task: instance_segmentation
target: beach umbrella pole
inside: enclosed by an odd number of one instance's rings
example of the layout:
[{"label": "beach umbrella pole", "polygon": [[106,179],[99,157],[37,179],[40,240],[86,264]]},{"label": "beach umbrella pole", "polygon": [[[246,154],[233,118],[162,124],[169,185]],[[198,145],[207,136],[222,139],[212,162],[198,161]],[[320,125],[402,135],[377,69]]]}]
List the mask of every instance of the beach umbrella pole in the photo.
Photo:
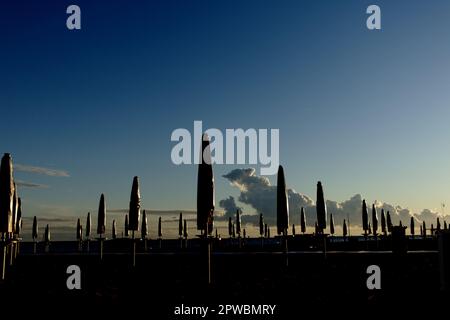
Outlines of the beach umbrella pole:
[{"label": "beach umbrella pole", "polygon": [[2,280],[6,279],[5,278],[6,256],[6,245],[4,239],[2,242]]},{"label": "beach umbrella pole", "polygon": [[133,258],[132,263],[133,267],[135,267],[136,263],[136,250],[135,233],[133,229],[132,234],[132,257],[133,255],[132,260]]},{"label": "beach umbrella pole", "polygon": [[103,260],[103,239],[100,234],[100,240],[99,238],[100,244],[100,260]]}]

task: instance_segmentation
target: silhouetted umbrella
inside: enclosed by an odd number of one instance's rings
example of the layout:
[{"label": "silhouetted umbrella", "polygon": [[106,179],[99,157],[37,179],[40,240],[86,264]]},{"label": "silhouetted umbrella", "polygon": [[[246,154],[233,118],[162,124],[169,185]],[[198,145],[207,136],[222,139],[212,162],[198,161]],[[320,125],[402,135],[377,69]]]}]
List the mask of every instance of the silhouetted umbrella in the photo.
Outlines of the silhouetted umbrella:
[{"label": "silhouetted umbrella", "polygon": [[268,227],[268,231],[267,234],[268,232],[267,238],[270,238],[271,236],[270,231],[270,227]]},{"label": "silhouetted umbrella", "polygon": [[382,207],[381,212],[381,229],[382,233],[386,235],[387,231],[386,226],[386,219],[384,210]]},{"label": "silhouetted umbrella", "polygon": [[295,236],[296,235],[295,224],[292,224],[292,235]]},{"label": "silhouetted umbrella", "polygon": [[134,239],[134,232],[139,230],[140,210],[140,197],[139,184],[139,180],[137,176],[135,176],[133,180],[131,193],[130,197],[129,208],[129,228],[132,232],[132,236]]},{"label": "silhouetted umbrella", "polygon": [[236,236],[236,230],[235,225],[233,222],[232,231],[232,237],[235,238]]},{"label": "silhouetted umbrella", "polygon": [[245,240],[246,236],[246,230],[244,227],[243,232],[243,237]]},{"label": "silhouetted umbrella", "polygon": [[47,223],[45,230],[44,237],[44,241],[47,245],[50,241],[51,237],[49,226]]},{"label": "silhouetted umbrella", "polygon": [[12,220],[13,208],[14,189],[13,176],[13,170],[12,161],[11,157],[9,153],[5,153],[1,160],[0,171],[0,232],[5,233],[9,233],[13,232]]},{"label": "silhouetted umbrella", "polygon": [[82,239],[82,231],[80,219],[78,217],[77,222],[77,224],[76,239],[81,241]]},{"label": "silhouetted umbrella", "polygon": [[129,228],[128,217],[128,213],[125,217],[125,221],[124,232],[125,237],[129,237]]},{"label": "silhouetted umbrella", "polygon": [[333,235],[334,235],[335,232],[334,223],[333,215],[330,212],[330,234]]},{"label": "silhouetted umbrella", "polygon": [[346,237],[348,233],[346,220],[344,218],[343,227],[343,237]]},{"label": "silhouetted umbrella", "polygon": [[148,223],[147,219],[146,212],[147,211],[143,210],[142,218],[141,233],[141,239],[146,239],[148,234],[148,227],[147,223]]},{"label": "silhouetted umbrella", "polygon": [[228,231],[229,237],[232,237],[233,233],[233,228],[232,219],[233,218],[229,217],[228,224]]},{"label": "silhouetted umbrella", "polygon": [[426,224],[424,220],[422,223],[423,236],[426,237],[427,232],[426,229]]},{"label": "silhouetted umbrella", "polygon": [[378,226],[378,217],[376,208],[374,204],[372,206],[372,227],[373,235],[376,236],[377,236]]},{"label": "silhouetted umbrella", "polygon": [[372,234],[372,230],[371,223],[369,220],[368,229],[368,233],[369,235]]},{"label": "silhouetted umbrella", "polygon": [[32,237],[35,242],[38,238],[38,229],[37,218],[35,215],[33,219],[32,232]]},{"label": "silhouetted umbrella", "polygon": [[434,227],[432,223],[431,226],[430,230],[432,237],[434,234],[434,230],[435,232]]},{"label": "silhouetted umbrella", "polygon": [[18,206],[16,222],[16,234],[19,235],[20,235],[21,231],[22,219],[22,204],[20,196],[18,199]]},{"label": "silhouetted umbrella", "polygon": [[91,230],[91,215],[89,211],[88,213],[86,222],[86,226],[85,235],[86,237],[89,241]]},{"label": "silhouetted umbrella", "polygon": [[235,223],[236,228],[236,232],[238,235],[239,238],[241,234],[241,224],[240,209],[237,209],[236,216],[236,225]]},{"label": "silhouetted umbrella", "polygon": [[112,230],[112,239],[116,239],[117,237],[116,221],[114,220],[113,219]]},{"label": "silhouetted umbrella", "polygon": [[184,238],[187,239],[188,237],[188,235],[187,222],[185,218],[184,223]]},{"label": "silhouetted umbrella", "polygon": [[364,198],[362,205],[362,225],[364,232],[364,234],[367,234],[369,229],[369,225],[368,212],[366,202]]},{"label": "silhouetted umbrella", "polygon": [[[147,211],[143,210],[142,220],[141,231],[141,238],[144,242],[144,251],[147,251],[147,238],[148,232],[147,219],[146,212]],[[133,253],[135,256],[135,245],[134,248],[134,253]],[[133,258],[133,260],[134,262],[135,258]]]},{"label": "silhouetted umbrella", "polygon": [[317,184],[317,194],[316,207],[317,219],[318,233],[323,233],[327,226],[327,212],[326,201],[325,203],[323,188],[321,183],[320,180]]},{"label": "silhouetted umbrella", "polygon": [[304,234],[306,231],[306,219],[305,212],[303,207],[301,207],[301,232]]},{"label": "silhouetted umbrella", "polygon": [[415,222],[413,217],[411,217],[410,220],[410,233],[413,237],[415,233]]},{"label": "silhouetted umbrella", "polygon": [[214,175],[213,175],[209,137],[203,133],[202,137],[199,164],[198,169],[197,192],[197,229],[204,231],[205,236],[212,232],[213,215],[215,206],[214,181]]},{"label": "silhouetted umbrella", "polygon": [[18,213],[18,201],[17,188],[15,183],[13,184],[14,188],[13,201],[12,222],[12,230],[13,234],[16,234],[17,215]]},{"label": "silhouetted umbrella", "polygon": [[182,238],[183,236],[183,221],[182,214],[180,211],[179,220],[179,227],[178,225],[179,229],[178,227],[179,231],[179,237]]},{"label": "silhouetted umbrella", "polygon": [[387,211],[386,218],[387,228],[389,233],[393,232],[392,231],[392,225],[393,227],[392,223],[390,213],[391,212]]},{"label": "silhouetted umbrella", "polygon": [[215,230],[215,238],[218,239],[219,238],[218,233],[217,227]]},{"label": "silhouetted umbrella", "polygon": [[98,236],[99,234],[101,239],[102,237],[102,235],[105,234],[106,219],[106,212],[105,199],[104,194],[101,194],[99,205],[98,214],[97,232]]},{"label": "silhouetted umbrella", "polygon": [[269,225],[265,224],[264,229],[265,229],[264,234],[265,238],[269,237],[268,236],[268,226]]},{"label": "silhouetted umbrella", "polygon": [[263,237],[264,233],[264,218],[262,212],[259,217],[259,232],[261,237]]},{"label": "silhouetted umbrella", "polygon": [[420,236],[423,236],[423,228],[421,224],[420,227]]},{"label": "silhouetted umbrella", "polygon": [[289,225],[289,205],[288,201],[284,171],[283,167],[280,165],[278,169],[277,180],[277,234],[283,234],[287,235],[287,229]]},{"label": "silhouetted umbrella", "polygon": [[158,224],[158,237],[161,238],[162,238],[162,221],[161,217],[159,217]]},{"label": "silhouetted umbrella", "polygon": [[158,235],[159,243],[159,247],[161,250],[162,242],[162,221],[161,217],[159,217],[158,224]]},{"label": "silhouetted umbrella", "polygon": [[437,219],[436,230],[439,231],[441,230],[441,225],[439,217],[437,217]]}]

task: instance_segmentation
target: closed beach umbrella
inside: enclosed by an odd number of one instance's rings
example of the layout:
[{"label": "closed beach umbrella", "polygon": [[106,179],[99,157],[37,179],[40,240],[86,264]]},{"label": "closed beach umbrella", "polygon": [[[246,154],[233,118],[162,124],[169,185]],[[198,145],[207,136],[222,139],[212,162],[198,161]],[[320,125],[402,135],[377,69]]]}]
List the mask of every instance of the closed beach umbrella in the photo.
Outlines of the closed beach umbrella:
[{"label": "closed beach umbrella", "polygon": [[88,239],[90,238],[91,228],[91,215],[89,211],[88,213],[86,223],[86,227],[85,234]]},{"label": "closed beach umbrella", "polygon": [[179,220],[178,232],[180,239],[183,235],[183,221],[182,214],[180,211]]},{"label": "closed beach umbrella", "polygon": [[372,229],[373,233],[376,237],[377,234],[378,228],[378,217],[376,208],[374,204],[372,206]]},{"label": "closed beach umbrella", "polygon": [[114,220],[113,219],[112,230],[112,239],[116,239],[117,237],[116,221]]},{"label": "closed beach umbrella", "polygon": [[5,233],[9,233],[13,232],[12,220],[13,210],[14,194],[13,171],[12,161],[11,157],[9,153],[5,153],[1,160],[0,171],[0,232]]},{"label": "closed beach umbrella", "polygon": [[101,194],[98,212],[97,235],[98,233],[100,236],[101,237],[104,233],[105,235],[106,217],[106,212],[105,199],[104,194]]},{"label": "closed beach umbrella", "polygon": [[259,217],[259,231],[261,238],[264,234],[264,218],[262,212]]},{"label": "closed beach umbrella", "polygon": [[280,165],[278,169],[277,180],[277,233],[280,234],[285,233],[285,231],[287,235],[287,231],[289,224],[289,206],[284,171],[283,167]]},{"label": "closed beach umbrella", "polygon": [[301,232],[304,234],[306,231],[306,218],[304,209],[302,206],[301,211]]},{"label": "closed beach umbrella", "polygon": [[362,226],[365,234],[368,232],[369,228],[368,212],[366,202],[367,201],[363,200],[362,207]]},{"label": "closed beach umbrella", "polygon": [[158,237],[161,238],[162,238],[162,222],[161,217],[159,217],[158,224]]},{"label": "closed beach umbrella", "polygon": [[125,216],[125,220],[124,233],[125,237],[128,237],[129,235],[129,228],[128,215]]},{"label": "closed beach umbrella", "polygon": [[202,137],[199,163],[198,168],[197,193],[197,230],[203,230],[205,235],[212,232],[212,228],[213,216],[215,205],[214,182],[214,178],[212,166],[210,146],[210,140],[207,134],[203,134]]},{"label": "closed beach umbrella", "polygon": [[334,235],[335,232],[334,223],[333,215],[331,213],[330,215],[330,234],[333,235]]},{"label": "closed beach umbrella", "polygon": [[346,220],[344,218],[343,227],[343,236],[346,237],[348,233]]},{"label": "closed beach umbrella", "polygon": [[146,212],[147,211],[143,210],[142,220],[141,233],[141,237],[142,239],[146,239],[147,235],[148,235],[148,231],[147,220]]},{"label": "closed beach umbrella", "polygon": [[237,233],[239,237],[241,233],[241,222],[240,209],[237,209],[236,216],[236,225],[235,223],[236,229],[236,233]]},{"label": "closed beach umbrella", "polygon": [[37,218],[35,215],[33,219],[32,233],[32,237],[34,241],[36,241],[38,237],[38,229]]},{"label": "closed beach umbrella", "polygon": [[327,224],[326,220],[327,216],[327,210],[325,201],[324,196],[323,188],[321,183],[320,180],[317,184],[317,194],[316,207],[317,219],[318,233],[323,233],[323,230],[326,229]]},{"label": "closed beach umbrella", "polygon": [[384,210],[382,207],[381,212],[381,230],[383,234],[386,234],[387,231],[386,226],[386,219]]},{"label": "closed beach umbrella", "polygon": [[129,230],[134,231],[138,231],[139,229],[140,211],[140,197],[139,184],[139,180],[137,176],[136,175],[133,179],[132,188],[130,197],[129,208]]},{"label": "closed beach umbrella", "polygon": [[77,226],[76,239],[78,240],[82,240],[82,229],[80,220],[78,217],[77,222]]}]

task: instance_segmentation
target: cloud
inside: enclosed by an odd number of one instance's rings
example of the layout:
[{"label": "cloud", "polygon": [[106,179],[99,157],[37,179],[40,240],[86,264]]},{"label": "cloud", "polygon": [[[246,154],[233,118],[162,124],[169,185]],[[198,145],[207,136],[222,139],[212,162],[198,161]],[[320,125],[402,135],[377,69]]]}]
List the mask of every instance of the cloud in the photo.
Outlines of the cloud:
[{"label": "cloud", "polygon": [[[276,224],[276,186],[272,186],[267,178],[255,175],[255,168],[247,168],[245,169],[236,169],[223,176],[234,186],[240,190],[239,201],[252,207],[258,213],[263,213],[266,221],[272,224]],[[336,225],[342,225],[344,219],[349,219],[352,226],[361,226],[361,210],[363,197],[359,194],[356,194],[349,199],[341,202],[330,200],[326,201],[328,213],[332,213]],[[381,209],[390,212],[392,223],[397,225],[401,220],[403,225],[409,226],[410,218],[414,217],[417,221],[421,221],[425,220],[427,224],[436,223],[436,218],[440,216],[439,214],[430,210],[426,209],[419,214],[415,214],[408,209],[386,203],[379,201],[375,201],[375,206],[378,212],[378,216],[380,220]],[[287,189],[290,209],[290,224],[300,224],[300,213],[301,207],[305,208],[307,224],[312,227],[316,220],[316,214],[315,201],[311,198],[292,189]],[[245,212],[242,219],[250,223],[258,223],[257,215],[245,215]],[[368,204],[369,208],[369,218],[371,218],[371,204]],[[326,184],[325,187],[325,196],[326,194]]]},{"label": "cloud", "polygon": [[227,219],[230,217],[234,217],[236,213],[237,210],[242,210],[242,208],[237,206],[235,200],[233,196],[231,196],[225,199],[221,200],[220,199],[219,206],[222,207],[224,210],[224,214],[222,217]]},{"label": "cloud", "polygon": [[67,171],[63,170],[51,169],[42,167],[32,166],[27,165],[15,164],[13,168],[17,171],[23,172],[32,173],[50,176],[57,177],[70,177],[69,173]]},{"label": "cloud", "polygon": [[18,187],[31,188],[44,189],[49,188],[49,186],[44,184],[40,184],[31,182],[27,182],[20,180],[15,180],[16,184]]}]

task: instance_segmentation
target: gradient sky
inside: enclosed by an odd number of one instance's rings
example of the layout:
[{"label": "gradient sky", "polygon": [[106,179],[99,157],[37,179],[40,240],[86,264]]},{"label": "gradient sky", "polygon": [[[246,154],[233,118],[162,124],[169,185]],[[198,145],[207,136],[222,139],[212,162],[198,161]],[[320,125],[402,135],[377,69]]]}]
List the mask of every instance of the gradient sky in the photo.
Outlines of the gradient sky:
[{"label": "gradient sky", "polygon": [[[162,1],[13,1],[0,2],[0,105],[1,111],[0,152],[11,152],[15,163],[64,170],[71,177],[57,177],[16,171],[16,179],[49,186],[45,188],[21,188],[25,215],[45,214],[85,215],[85,211],[97,208],[100,193],[105,193],[109,208],[127,208],[133,175],[140,176],[143,207],[155,209],[195,209],[196,166],[174,166],[169,155],[175,143],[170,141],[171,132],[178,127],[193,130],[193,120],[202,120],[205,128],[280,128],[280,161],[285,167],[288,186],[314,198],[317,180],[323,181],[327,198],[342,201],[359,192],[370,201],[380,200],[416,210],[438,208],[442,202],[450,203],[450,1]],[[238,166],[216,166],[217,200],[239,193],[221,176]],[[369,31],[366,27],[366,7],[377,3],[382,9],[382,31]],[[80,5],[82,13],[82,31],[69,31],[66,27],[66,7],[71,4]]]}]

